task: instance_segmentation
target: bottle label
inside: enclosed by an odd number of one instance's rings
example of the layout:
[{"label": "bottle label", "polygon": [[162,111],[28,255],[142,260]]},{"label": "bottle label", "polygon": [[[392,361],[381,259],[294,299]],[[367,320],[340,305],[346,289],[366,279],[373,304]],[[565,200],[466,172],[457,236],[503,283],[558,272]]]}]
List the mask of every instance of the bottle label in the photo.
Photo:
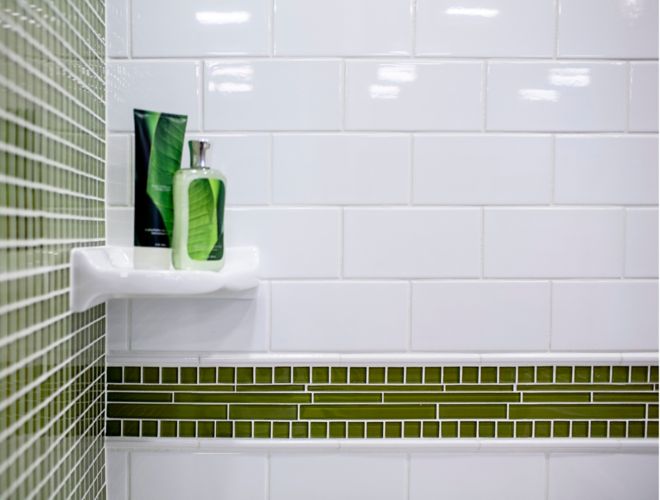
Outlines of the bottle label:
[{"label": "bottle label", "polygon": [[222,259],[224,252],[224,229],[223,225],[225,197],[225,185],[220,179],[194,179],[190,184],[188,190],[188,229],[187,248],[189,256],[192,260],[203,261],[213,261]]}]

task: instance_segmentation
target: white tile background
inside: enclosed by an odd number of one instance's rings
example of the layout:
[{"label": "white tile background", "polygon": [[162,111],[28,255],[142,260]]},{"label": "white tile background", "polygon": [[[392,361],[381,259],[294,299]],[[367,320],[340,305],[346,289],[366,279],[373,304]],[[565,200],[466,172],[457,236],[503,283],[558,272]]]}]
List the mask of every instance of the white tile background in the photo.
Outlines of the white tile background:
[{"label": "white tile background", "polygon": [[132,244],[132,108],[136,106],[188,114],[190,135],[213,141],[213,164],[229,177],[228,243],[260,245],[263,288],[255,301],[142,301],[113,303],[109,309],[109,346],[111,354],[211,355],[220,353],[537,352],[657,351],[658,143],[658,0],[291,0],[110,0],[108,9],[109,81],[108,241]]},{"label": "white tile background", "polygon": [[491,451],[469,452],[438,452],[406,453],[383,450],[379,452],[334,451],[314,452],[301,450],[241,453],[186,450],[173,451],[154,451],[111,449],[107,456],[110,483],[109,496],[112,500],[178,500],[182,498],[249,500],[361,500],[366,499],[399,500],[538,500],[619,500],[623,498],[638,500],[656,500],[658,488],[658,453],[605,452],[599,453],[548,453],[528,451],[517,453]]}]

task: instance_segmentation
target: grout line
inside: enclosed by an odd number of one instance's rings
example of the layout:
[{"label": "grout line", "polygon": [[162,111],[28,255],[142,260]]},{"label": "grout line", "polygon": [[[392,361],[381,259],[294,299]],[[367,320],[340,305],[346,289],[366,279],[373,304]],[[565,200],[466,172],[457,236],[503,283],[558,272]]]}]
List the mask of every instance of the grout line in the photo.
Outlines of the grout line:
[{"label": "grout line", "polygon": [[125,22],[127,23],[126,29],[127,37],[127,45],[128,59],[131,59],[133,56],[133,32],[132,34],[133,26],[133,21],[132,23],[133,15],[133,0],[126,0],[127,12],[126,18]]},{"label": "grout line", "polygon": [[410,0],[410,11],[411,33],[411,50],[410,57],[415,59],[417,50],[416,44],[417,24],[417,10],[418,6],[417,4],[417,0]]},{"label": "grout line", "polygon": [[484,132],[487,130],[487,114],[488,92],[488,78],[489,62],[483,60],[482,64],[481,87],[481,92],[482,120],[481,131]]},{"label": "grout line", "polygon": [[554,283],[551,279],[548,283],[549,283],[549,317],[548,330],[547,351],[548,353],[552,352],[552,347],[553,325],[553,311],[554,289]]},{"label": "grout line", "polygon": [[268,168],[267,172],[268,192],[267,206],[273,205],[274,195],[274,146],[275,138],[273,132],[268,135]]},{"label": "grout line", "polygon": [[414,201],[415,197],[414,195],[415,175],[415,163],[416,139],[414,134],[409,134],[409,166],[408,164],[409,171],[409,182],[408,205],[410,206],[414,205]]},{"label": "grout line", "polygon": [[561,11],[560,2],[562,0],[554,0],[554,40],[553,55],[553,59],[557,59],[559,50],[559,20]]},{"label": "grout line", "polygon": [[628,219],[629,210],[625,207],[621,207],[622,209],[622,259],[620,275],[620,279],[623,280],[626,278],[626,263],[627,253],[626,249],[627,245]]},{"label": "grout line", "polygon": [[624,131],[629,134],[630,130],[630,116],[631,112],[632,92],[632,66],[630,61],[626,61],[626,72],[627,76],[625,88],[626,93],[625,100],[625,126]]},{"label": "grout line", "polygon": [[408,321],[407,344],[407,351],[412,353],[413,324],[413,281],[408,281]]},{"label": "grout line", "polygon": [[486,209],[482,206],[480,209],[481,234],[480,235],[480,275],[478,279],[481,281],[485,279],[485,229],[486,223],[485,219],[486,215]]},{"label": "grout line", "polygon": [[405,496],[406,500],[410,500],[411,492],[411,477],[410,479],[411,471],[411,454],[406,452],[405,459]]},{"label": "grout line", "polygon": [[557,152],[556,154],[557,146],[557,139],[555,133],[551,137],[551,192],[550,201],[549,205],[554,207],[556,198],[556,174]]},{"label": "grout line", "polygon": [[543,455],[545,455],[545,486],[544,490],[545,492],[545,500],[549,500],[550,490],[550,454],[551,453],[547,452]]},{"label": "grout line", "polygon": [[271,58],[275,57],[275,15],[276,9],[275,0],[270,0],[269,5],[269,20],[268,24],[269,34],[269,54]]}]

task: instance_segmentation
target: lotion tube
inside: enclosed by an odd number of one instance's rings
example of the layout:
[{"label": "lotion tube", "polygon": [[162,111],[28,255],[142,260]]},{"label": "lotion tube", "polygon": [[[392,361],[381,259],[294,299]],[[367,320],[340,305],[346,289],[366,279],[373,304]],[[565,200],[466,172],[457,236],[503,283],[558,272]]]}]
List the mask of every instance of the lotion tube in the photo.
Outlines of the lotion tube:
[{"label": "lotion tube", "polygon": [[180,167],[187,116],[135,109],[134,113],[135,131],[135,176],[134,251],[133,260],[135,268],[169,269],[171,260],[171,243],[173,232],[174,217],[173,190],[173,177]]}]

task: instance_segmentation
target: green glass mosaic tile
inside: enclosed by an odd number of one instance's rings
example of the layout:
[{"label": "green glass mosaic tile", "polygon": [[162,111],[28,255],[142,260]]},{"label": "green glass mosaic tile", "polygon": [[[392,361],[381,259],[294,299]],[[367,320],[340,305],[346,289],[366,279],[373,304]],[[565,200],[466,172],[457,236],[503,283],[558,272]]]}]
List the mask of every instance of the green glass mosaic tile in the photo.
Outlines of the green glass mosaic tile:
[{"label": "green glass mosaic tile", "polygon": [[307,367],[293,367],[293,382],[297,384],[307,383],[310,382],[310,369]]},{"label": "green glass mosaic tile", "polygon": [[368,371],[369,375],[369,380],[368,380],[370,384],[381,384],[385,382],[385,368],[379,367],[370,367]]},{"label": "green glass mosaic tile", "polygon": [[514,422],[497,422],[497,438],[514,438]]},{"label": "green glass mosaic tile", "polygon": [[348,369],[345,367],[332,367],[331,370],[331,382],[334,384],[340,384],[348,382]]},{"label": "green glass mosaic tile", "polygon": [[[231,405],[229,411],[229,418],[235,420],[254,420],[258,419],[279,420],[293,420],[297,418],[297,407],[289,405]],[[215,417],[219,419],[224,417]]]},{"label": "green glass mosaic tile", "polygon": [[397,419],[420,418],[435,418],[436,414],[435,406],[429,405],[400,405],[396,404],[382,405],[373,405],[357,404],[353,405],[341,404],[333,405],[323,404],[313,405],[300,405],[300,418],[307,419],[322,419],[327,420],[350,419]]},{"label": "green glass mosaic tile", "polygon": [[[197,437],[278,438],[344,438],[361,439],[408,438],[440,439],[447,438],[537,438],[541,439],[577,437],[604,439],[611,437],[650,437],[657,432],[658,394],[653,384],[641,382],[647,379],[647,373],[634,367],[550,367],[546,366],[512,367],[265,367],[212,368],[205,376],[201,368],[190,370],[197,378],[197,383],[183,383],[191,380],[184,369],[177,370],[179,383],[166,383],[163,370],[108,368],[109,399],[107,434],[116,436],[134,432],[134,423],[121,427],[122,422],[138,422],[140,436],[153,436],[155,425],[160,424],[159,436],[169,431],[162,425],[175,419],[181,421],[171,432],[180,437],[194,432]],[[135,380],[134,373],[139,373],[144,383],[127,382],[131,380]],[[162,383],[146,382],[159,373]]]},{"label": "green glass mosaic tile", "polygon": [[387,367],[387,382],[390,383],[400,384],[404,382],[404,369],[400,367]]},{"label": "green glass mosaic tile", "polygon": [[284,422],[272,422],[272,438],[289,438],[289,424]]},{"label": "green glass mosaic tile", "polygon": [[257,421],[259,422],[254,422],[253,429],[253,433],[255,438],[270,438],[271,430],[271,423],[267,421],[263,422]]},{"label": "green glass mosaic tile", "polygon": [[401,422],[385,422],[385,437],[390,438],[402,438],[402,431],[403,427]]},{"label": "green glass mosaic tile", "polygon": [[310,425],[310,438],[327,438],[327,424],[324,422],[312,422]]},{"label": "green glass mosaic tile", "polygon": [[274,370],[274,381],[277,383],[289,384],[291,381],[291,371],[290,367],[276,367]]},{"label": "green glass mosaic tile", "polygon": [[417,438],[421,437],[421,422],[404,422],[403,427],[403,437],[408,438]]},{"label": "green glass mosaic tile", "polygon": [[198,422],[197,433],[198,437],[203,438],[210,438],[214,437],[214,427],[213,422]]},{"label": "green glass mosaic tile", "polygon": [[235,402],[236,403],[246,403],[250,402],[257,403],[310,403],[312,398],[311,394],[297,393],[253,393],[250,392],[246,393],[174,393],[174,402],[223,403]]},{"label": "green glass mosaic tile", "polygon": [[185,367],[180,369],[180,379],[181,383],[186,384],[197,384],[197,368]]},{"label": "green glass mosaic tile", "polygon": [[255,382],[257,383],[264,384],[262,383],[268,384],[273,381],[273,370],[269,367],[256,367],[255,370]]},{"label": "green glass mosaic tile", "polygon": [[[196,422],[192,421],[183,421],[179,423],[179,432],[177,436],[187,438],[192,438],[196,437]],[[250,437],[248,434],[245,438],[246,437]]]},{"label": "green glass mosaic tile", "polygon": [[375,394],[369,393],[343,393],[319,393],[314,395],[314,402],[325,403],[341,403],[364,402],[381,402],[382,397],[379,393]]},{"label": "green glass mosaic tile", "polygon": [[424,380],[426,384],[440,384],[442,380],[442,367],[426,367],[425,370],[425,380]]},{"label": "green glass mosaic tile", "polygon": [[[199,369],[199,382],[202,384],[216,384],[216,372],[215,368],[211,367],[203,367]],[[144,381],[147,382],[147,380]]]},{"label": "green glass mosaic tile", "polygon": [[159,379],[159,371],[157,367],[143,367],[142,370],[142,382],[147,383],[158,384],[160,380]]},{"label": "green glass mosaic tile", "polygon": [[588,437],[589,433],[589,426],[588,422],[584,422],[574,421],[571,425],[571,437],[584,438]]}]

